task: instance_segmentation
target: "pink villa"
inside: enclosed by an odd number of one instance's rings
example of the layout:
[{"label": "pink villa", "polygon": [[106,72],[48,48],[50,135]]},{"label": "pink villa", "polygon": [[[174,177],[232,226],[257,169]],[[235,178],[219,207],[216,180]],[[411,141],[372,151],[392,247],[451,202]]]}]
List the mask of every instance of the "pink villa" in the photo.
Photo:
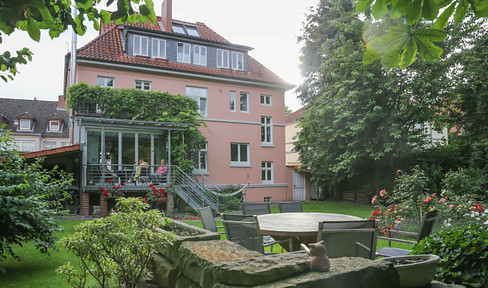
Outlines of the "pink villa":
[{"label": "pink villa", "polygon": [[[172,0],[167,0],[162,3],[161,15],[155,23],[120,24],[111,23],[101,27],[99,36],[76,52],[75,82],[117,88],[134,88],[143,90],[167,92],[192,97],[198,103],[201,115],[207,127],[200,128],[208,143],[199,152],[195,173],[205,178],[206,184],[222,188],[232,185],[242,186],[249,183],[245,200],[249,202],[276,201],[293,201],[293,191],[287,183],[285,152],[285,115],[284,92],[293,87],[247,54],[253,48],[231,43],[203,23],[191,23],[172,19]],[[90,166],[109,162],[111,169],[136,164],[141,155],[146,157],[151,167],[157,167],[161,158],[170,158],[171,148],[165,140],[175,127],[162,127],[156,123],[139,123],[135,125],[133,121],[121,120],[110,121],[96,118],[96,112],[92,115],[78,115],[74,117],[73,144],[81,144],[83,172],[81,189],[82,214],[89,215],[89,207],[94,200],[96,188],[90,188]],[[67,64],[66,76],[70,76],[71,67]],[[164,142],[165,147],[155,147]]]}]

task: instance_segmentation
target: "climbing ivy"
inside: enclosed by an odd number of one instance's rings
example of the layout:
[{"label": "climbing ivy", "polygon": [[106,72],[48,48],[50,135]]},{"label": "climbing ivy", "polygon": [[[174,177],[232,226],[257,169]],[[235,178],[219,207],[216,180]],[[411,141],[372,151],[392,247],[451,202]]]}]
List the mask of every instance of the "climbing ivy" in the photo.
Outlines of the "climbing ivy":
[{"label": "climbing ivy", "polygon": [[180,123],[192,125],[188,130],[182,133],[176,133],[172,134],[172,155],[173,163],[177,164],[184,170],[188,172],[192,170],[194,164],[189,154],[204,143],[205,139],[198,128],[205,125],[199,118],[197,102],[191,98],[180,95],[173,95],[167,92],[145,91],[134,89],[115,89],[106,87],[94,86],[90,86],[85,83],[80,83],[69,87],[67,94],[67,107],[76,111],[98,104],[99,109],[104,113],[104,117],[109,118],[128,118],[134,120],[152,121],[161,122]]}]

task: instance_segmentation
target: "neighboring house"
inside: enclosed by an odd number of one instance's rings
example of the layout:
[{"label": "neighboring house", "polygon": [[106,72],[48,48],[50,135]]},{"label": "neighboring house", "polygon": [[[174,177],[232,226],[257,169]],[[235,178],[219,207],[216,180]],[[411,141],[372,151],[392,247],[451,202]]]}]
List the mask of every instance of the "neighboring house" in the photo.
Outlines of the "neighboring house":
[{"label": "neighboring house", "polygon": [[318,188],[310,182],[310,170],[301,166],[299,159],[299,153],[295,150],[296,136],[300,130],[299,123],[307,111],[305,106],[304,107],[287,116],[285,121],[286,125],[285,132],[286,156],[286,161],[288,185],[287,194],[294,200],[303,200],[318,199]]},{"label": "neighboring house", "polygon": [[[287,182],[285,170],[285,119],[284,92],[293,87],[247,54],[252,48],[231,43],[203,23],[191,23],[172,19],[172,1],[165,0],[162,5],[162,15],[153,26],[151,23],[121,24],[110,23],[102,26],[98,37],[77,51],[76,66],[76,82],[115,88],[134,88],[143,90],[167,92],[194,98],[198,104],[202,118],[207,126],[200,129],[208,141],[200,151],[195,172],[204,175],[210,183],[222,188],[231,185],[250,185],[246,192],[246,201],[284,201],[293,199],[287,192]],[[83,165],[104,163],[100,157],[110,158],[112,166],[134,165],[142,155],[146,157],[152,169],[163,157],[171,165],[168,131],[169,127],[160,127],[153,123],[129,126],[133,121],[106,122],[96,119],[101,115],[93,114],[88,117],[75,117],[74,143],[80,143],[83,151]],[[84,188],[83,193],[94,192]]]},{"label": "neighboring house", "polygon": [[19,152],[30,152],[55,148],[69,145],[69,141],[68,116],[63,96],[59,96],[59,101],[51,101],[12,99],[0,98],[0,125],[5,124],[6,129],[10,131]]}]

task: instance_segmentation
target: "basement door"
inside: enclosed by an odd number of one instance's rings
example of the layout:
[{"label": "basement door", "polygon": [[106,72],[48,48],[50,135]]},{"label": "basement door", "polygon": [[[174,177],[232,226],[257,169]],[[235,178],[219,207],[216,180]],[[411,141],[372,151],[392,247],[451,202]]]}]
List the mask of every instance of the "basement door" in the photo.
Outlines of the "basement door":
[{"label": "basement door", "polygon": [[296,171],[293,171],[293,200],[298,201],[305,201],[306,199],[306,180],[305,176],[301,174]]}]

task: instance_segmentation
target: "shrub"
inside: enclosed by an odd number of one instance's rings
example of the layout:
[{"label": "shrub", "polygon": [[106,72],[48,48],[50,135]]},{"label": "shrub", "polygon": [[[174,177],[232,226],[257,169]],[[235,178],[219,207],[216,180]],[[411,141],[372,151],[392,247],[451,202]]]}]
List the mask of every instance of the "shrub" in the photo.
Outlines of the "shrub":
[{"label": "shrub", "polygon": [[4,131],[0,125],[0,261],[6,259],[7,255],[11,255],[17,259],[21,259],[12,251],[12,246],[32,241],[41,253],[49,254],[49,249],[56,249],[54,244],[57,239],[53,233],[62,229],[55,222],[56,216],[60,215],[60,198],[68,194],[64,192],[68,189],[72,181],[72,177],[56,168],[50,171],[42,169],[42,160],[40,159],[33,163],[27,163],[23,157],[16,151],[8,131]]},{"label": "shrub", "polygon": [[469,201],[482,201],[484,202],[488,200],[487,190],[488,188],[488,176],[481,169],[473,168],[461,169],[461,168],[456,171],[449,171],[445,176],[441,183],[442,189],[442,196],[447,197],[453,200],[458,200],[463,199]]},{"label": "shrub", "polygon": [[169,223],[169,219],[164,217],[159,210],[147,210],[148,204],[142,203],[138,198],[119,198],[117,202],[118,209],[105,218],[97,219],[83,223],[75,227],[75,233],[62,240],[63,245],[76,256],[78,261],[76,270],[69,262],[57,270],[72,287],[83,287],[89,273],[101,287],[136,287],[139,280],[143,277],[148,276],[147,264],[151,256],[156,250],[156,245],[165,243],[170,244],[172,240],[170,236],[155,231],[153,227],[162,227]]},{"label": "shrub", "polygon": [[437,271],[436,278],[440,281],[447,283],[452,283],[465,285],[471,287],[488,287],[487,272],[488,274],[488,225],[479,223],[464,227],[460,227],[451,229],[444,229],[437,233],[432,234],[420,242],[413,250],[415,254],[435,254],[441,257]]}]

